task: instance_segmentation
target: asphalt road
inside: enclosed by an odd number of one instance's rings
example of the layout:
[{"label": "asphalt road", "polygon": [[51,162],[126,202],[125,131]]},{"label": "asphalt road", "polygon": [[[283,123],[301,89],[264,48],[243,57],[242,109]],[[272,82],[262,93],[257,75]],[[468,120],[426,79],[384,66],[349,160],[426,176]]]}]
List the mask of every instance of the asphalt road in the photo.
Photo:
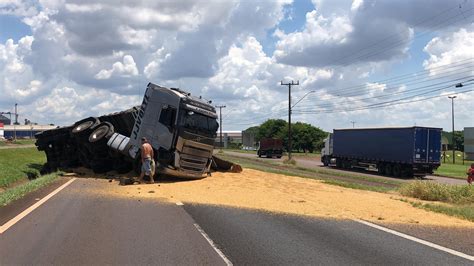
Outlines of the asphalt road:
[{"label": "asphalt road", "polygon": [[354,221],[342,220],[316,219],[231,208],[201,205],[185,204],[184,208],[203,229],[228,258],[236,265],[472,265],[472,261],[452,255],[447,253],[367,226]]},{"label": "asphalt road", "polygon": [[[323,167],[319,157],[301,157],[293,156],[298,165],[307,168],[315,168],[315,169]],[[423,180],[431,181],[439,183],[454,185],[463,185],[467,184],[465,180],[439,176],[429,175],[425,177],[424,176]],[[372,173],[368,171],[350,171],[332,168],[329,169],[340,172],[345,172],[354,175],[360,174],[361,175],[373,177],[381,179],[390,180],[395,180],[403,182],[410,182],[416,179],[408,179],[389,177],[377,175]],[[227,154],[238,157],[251,158],[259,158],[256,154],[245,153],[228,151],[223,151]],[[262,158],[262,160],[266,160],[278,162],[282,162],[284,158]]]},{"label": "asphalt road", "polygon": [[[450,254],[373,228],[355,221],[305,218],[301,217],[231,208],[186,203],[182,206],[160,200],[158,190],[154,199],[148,199],[106,195],[97,191],[109,189],[118,184],[92,179],[77,179],[68,186],[4,232],[0,234],[0,265],[42,265],[46,264],[69,265],[102,265],[106,264],[135,265],[155,264],[164,265],[225,265],[225,261],[198,230],[195,224],[202,228],[228,259],[236,265],[305,265],[376,264],[463,265],[472,265],[471,261]],[[1,217],[6,212],[0,212]]]},{"label": "asphalt road", "polygon": [[116,264],[139,265],[159,264],[170,265],[225,265],[223,260],[196,229],[193,220],[180,206],[155,200],[132,199],[92,195],[86,191],[89,186],[104,186],[104,182],[91,179],[76,179],[73,183],[0,235],[0,265],[97,265]]}]

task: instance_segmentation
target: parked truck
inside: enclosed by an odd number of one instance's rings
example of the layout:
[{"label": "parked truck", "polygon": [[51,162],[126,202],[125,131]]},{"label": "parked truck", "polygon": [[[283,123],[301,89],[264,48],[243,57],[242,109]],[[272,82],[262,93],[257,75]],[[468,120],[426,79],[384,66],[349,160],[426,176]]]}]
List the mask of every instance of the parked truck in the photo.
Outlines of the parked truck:
[{"label": "parked truck", "polygon": [[326,166],[332,165],[344,169],[361,168],[367,170],[377,170],[379,174],[383,175],[399,177],[405,177],[422,176],[433,173],[440,165],[441,149],[441,133],[442,129],[438,128],[420,127],[379,128],[343,129],[336,130],[325,139],[325,146],[321,152],[321,162]]},{"label": "parked truck", "polygon": [[283,143],[281,139],[271,138],[264,138],[260,140],[259,145],[257,152],[258,157],[266,156],[267,158],[271,158],[275,156],[278,158],[282,158],[283,148]]},{"label": "parked truck", "polygon": [[213,157],[214,141],[218,127],[216,112],[210,101],[206,101],[199,97],[194,97],[189,93],[176,88],[165,88],[149,82],[141,105],[133,107],[125,111],[97,117],[90,117],[79,121],[71,126],[45,131],[36,135],[36,145],[38,149],[44,151],[47,157],[47,162],[44,167],[45,171],[52,171],[61,168],[70,168],[80,166],[91,168],[95,173],[101,173],[113,170],[124,173],[134,169],[140,169],[141,160],[140,155],[141,138],[146,137],[155,151],[156,173],[188,178],[203,178],[209,174],[211,166],[218,170],[237,170],[240,166]]}]

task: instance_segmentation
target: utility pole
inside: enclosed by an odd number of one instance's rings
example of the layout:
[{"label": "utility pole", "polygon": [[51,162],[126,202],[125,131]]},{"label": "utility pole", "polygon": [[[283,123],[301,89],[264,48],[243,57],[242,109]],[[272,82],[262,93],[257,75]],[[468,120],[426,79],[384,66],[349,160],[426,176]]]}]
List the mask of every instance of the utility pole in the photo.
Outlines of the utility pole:
[{"label": "utility pole", "polygon": [[351,121],[351,122],[353,126],[353,128],[355,128],[355,124],[356,122],[355,121]]},{"label": "utility pole", "polygon": [[219,114],[220,122],[220,148],[222,151],[223,141],[222,136],[223,138],[222,131],[222,108],[226,108],[226,106],[224,105],[219,105],[221,106],[216,106],[214,107],[219,108],[220,112]]},{"label": "utility pole", "polygon": [[454,99],[458,96],[448,96],[448,98],[452,100],[452,141],[453,157],[453,164],[455,164],[455,151],[454,134],[455,134],[454,131]]},{"label": "utility pole", "polygon": [[17,138],[16,135],[16,125],[18,125],[18,112],[17,107],[18,105],[19,104],[15,103],[15,115],[14,130],[14,140],[15,142]]},{"label": "utility pole", "polygon": [[292,110],[291,101],[291,86],[295,86],[299,85],[299,81],[296,82],[296,83],[293,81],[290,82],[292,83],[283,83],[283,81],[281,81],[281,85],[284,86],[288,86],[288,95],[289,99],[288,106],[289,106],[288,111],[288,158],[290,161],[291,157],[292,144],[291,139],[292,139],[291,132],[291,108]]}]

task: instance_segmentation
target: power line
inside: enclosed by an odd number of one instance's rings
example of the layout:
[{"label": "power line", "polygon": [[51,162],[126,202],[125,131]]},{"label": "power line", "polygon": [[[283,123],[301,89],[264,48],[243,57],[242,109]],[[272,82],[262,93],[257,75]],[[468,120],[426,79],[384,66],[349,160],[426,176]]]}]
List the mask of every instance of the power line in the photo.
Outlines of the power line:
[{"label": "power line", "polygon": [[[435,98],[444,97],[455,93],[458,94],[468,93],[472,91],[473,90],[466,90],[462,91],[456,92],[451,92],[439,95],[428,97],[423,98],[410,101],[401,101],[407,99],[401,99],[394,101],[365,106],[349,109],[342,109],[316,110],[304,112],[296,112],[295,110],[295,113],[302,114],[310,114],[333,113],[348,112],[355,111],[372,109],[389,107],[397,105],[410,103],[423,101]],[[468,84],[463,85],[465,86],[469,86],[474,84],[474,83],[470,83]],[[414,97],[409,97],[412,98],[417,96],[412,96]]]},{"label": "power line", "polygon": [[[469,58],[463,60],[448,64],[420,71],[408,73],[401,75],[375,81],[371,81],[372,84],[377,83],[389,83],[391,81],[400,81],[394,84],[404,84],[408,80],[417,80],[424,76],[429,76],[433,70],[439,72],[443,70],[449,70],[449,72],[455,72],[464,69],[468,69],[472,71],[474,64],[474,58]],[[329,91],[333,94],[336,94],[342,96],[342,92],[355,90],[356,89],[363,89],[367,87],[367,83],[363,83],[365,84],[361,84],[345,87],[340,89]]]},{"label": "power line", "polygon": [[[390,97],[394,95],[404,95],[402,94],[408,95],[412,93],[417,93],[422,91],[433,92],[438,91],[439,86],[449,83],[458,82],[456,81],[468,82],[472,80],[464,80],[472,76],[467,76],[460,78],[454,79],[447,81],[436,83],[415,88],[409,89],[405,91],[401,91],[393,93],[363,98],[351,97],[347,97],[343,98],[346,99],[354,101],[359,101],[377,99],[386,98]],[[301,107],[306,107],[306,109],[302,108],[298,109],[298,111],[302,111],[314,108],[316,106],[307,107],[309,106],[303,106]],[[319,105],[316,107],[328,107],[333,106],[330,104],[327,104],[323,105]],[[447,86],[451,88],[452,85]]]}]

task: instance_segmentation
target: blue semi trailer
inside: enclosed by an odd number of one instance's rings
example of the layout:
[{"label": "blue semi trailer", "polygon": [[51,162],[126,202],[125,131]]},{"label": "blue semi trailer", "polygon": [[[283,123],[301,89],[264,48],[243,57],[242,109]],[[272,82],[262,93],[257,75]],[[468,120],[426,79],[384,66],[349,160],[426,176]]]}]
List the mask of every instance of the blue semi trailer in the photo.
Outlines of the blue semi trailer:
[{"label": "blue semi trailer", "polygon": [[368,170],[376,170],[379,174],[383,175],[399,177],[405,177],[422,176],[433,173],[440,165],[441,149],[441,128],[416,127],[380,128],[343,129],[335,130],[325,141],[325,146],[321,153],[321,161],[326,166],[332,165],[338,168],[347,169],[360,168]]}]

